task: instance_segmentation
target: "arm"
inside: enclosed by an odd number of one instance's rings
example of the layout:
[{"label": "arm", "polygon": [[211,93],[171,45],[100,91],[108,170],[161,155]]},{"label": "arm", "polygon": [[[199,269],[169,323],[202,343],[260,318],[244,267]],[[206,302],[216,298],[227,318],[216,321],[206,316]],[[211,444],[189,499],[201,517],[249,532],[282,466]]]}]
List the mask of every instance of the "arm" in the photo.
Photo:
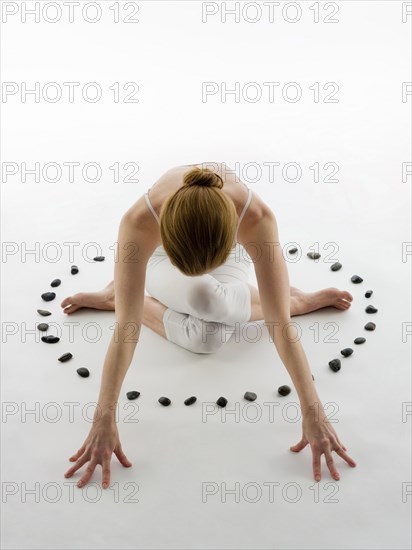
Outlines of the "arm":
[{"label": "arm", "polygon": [[119,230],[114,276],[116,327],[108,347],[104,363],[98,402],[91,430],[82,446],[69,460],[76,463],[65,473],[65,477],[70,477],[87,462],[91,461],[77,485],[81,487],[88,482],[98,464],[102,464],[102,484],[105,489],[110,483],[110,463],[113,451],[123,466],[128,467],[132,465],[125,455],[122,449],[116,424],[116,406],[123,381],[132,359],[139,338],[143,313],[146,269],[148,260],[157,244],[157,235],[144,216],[135,216],[131,208],[121,219]]},{"label": "arm", "polygon": [[277,224],[275,217],[271,212],[267,211],[261,215],[260,219],[249,232],[250,241],[256,246],[256,251],[251,252],[251,258],[255,257],[254,263],[262,309],[266,325],[281,359],[288,371],[298,394],[303,411],[308,410],[320,401],[311,374],[307,359],[300,341],[296,339],[296,331],[291,320],[290,311],[290,287],[288,274],[279,240]]},{"label": "arm", "polygon": [[137,343],[139,339],[143,314],[145,281],[147,262],[155,247],[150,238],[149,234],[139,221],[134,221],[131,215],[126,214],[122,219],[120,224],[114,274],[114,280],[116,327],[110,342],[104,363],[100,391],[98,399],[98,412],[104,417],[115,419],[115,413],[117,401],[124,378],[132,360]]},{"label": "arm", "polygon": [[[301,451],[309,442],[312,449],[314,479],[320,481],[320,454],[325,453],[326,461],[332,476],[337,480],[339,476],[334,464],[331,452],[334,450],[352,466],[357,464],[345,453],[346,448],[341,444],[333,428],[327,419],[319,396],[314,385],[306,356],[291,320],[290,311],[290,287],[287,269],[280,244],[276,219],[273,213],[268,207],[264,207],[255,221],[248,230],[248,242],[253,244],[250,255],[254,262],[262,309],[266,325],[281,359],[289,373],[299,397],[302,411],[302,424],[303,432],[301,441],[290,449],[296,452]],[[247,243],[243,244],[247,251]]]}]

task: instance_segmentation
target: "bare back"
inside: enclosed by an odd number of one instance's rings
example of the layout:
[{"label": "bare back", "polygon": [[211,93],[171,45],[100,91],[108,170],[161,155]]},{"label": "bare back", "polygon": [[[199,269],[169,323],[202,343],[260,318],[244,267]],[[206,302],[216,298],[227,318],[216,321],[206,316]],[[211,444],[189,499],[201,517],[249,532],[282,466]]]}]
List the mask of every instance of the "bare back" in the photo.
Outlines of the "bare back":
[{"label": "bare back", "polygon": [[[238,216],[240,216],[248,197],[248,187],[242,183],[233,170],[224,163],[210,162],[191,165],[183,165],[172,168],[166,172],[151,186],[147,186],[151,204],[157,216],[159,216],[161,207],[168,196],[176,192],[183,184],[183,175],[193,167],[206,168],[214,171],[221,176],[224,183],[222,190],[234,203]],[[147,227],[153,247],[161,245],[161,240],[159,227],[153,214],[148,207],[143,194],[131,207],[127,212],[129,216],[141,225]],[[247,228],[267,205],[254,193],[238,231],[238,242],[244,242],[247,237]]]}]

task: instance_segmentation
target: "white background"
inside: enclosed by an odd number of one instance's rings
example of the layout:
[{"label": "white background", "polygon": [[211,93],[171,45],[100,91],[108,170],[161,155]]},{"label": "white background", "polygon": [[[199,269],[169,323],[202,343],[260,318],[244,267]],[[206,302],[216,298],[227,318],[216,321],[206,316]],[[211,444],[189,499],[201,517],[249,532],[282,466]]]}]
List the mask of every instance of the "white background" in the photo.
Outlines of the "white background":
[{"label": "white background", "polygon": [[[401,337],[410,322],[410,256],[402,256],[402,243],[410,242],[410,176],[402,181],[402,163],[410,162],[410,95],[402,102],[402,82],[410,82],[410,21],[402,23],[402,2],[338,1],[337,23],[322,22],[331,9],[320,2],[320,23],[314,23],[313,2],[300,2],[301,18],[293,24],[282,17],[283,2],[276,9],[273,23],[264,4],[260,21],[222,22],[223,5],[215,4],[219,12],[202,23],[202,2],[138,2],[137,24],[121,22],[133,9],[119,4],[120,23],[113,23],[112,2],[100,1],[101,19],[93,24],[84,20],[78,7],[72,24],[65,9],[59,22],[22,20],[22,2],[2,26],[2,80],[17,83],[19,92],[2,99],[2,163],[18,163],[19,173],[2,179],[2,356],[3,406],[13,414],[3,414],[2,435],[3,548],[15,549],[68,548],[211,549],[402,549],[410,547],[410,496],[401,495],[411,482],[410,417],[401,415],[411,404],[410,337]],[[82,444],[90,428],[82,408],[97,399],[102,366],[116,316],[111,312],[82,311],[68,318],[58,305],[65,297],[79,291],[99,290],[113,278],[113,247],[121,215],[168,167],[215,160],[237,168],[244,181],[268,203],[277,217],[282,245],[298,242],[303,257],[287,263],[291,284],[309,292],[331,286],[349,290],[355,299],[349,312],[330,308],[294,319],[302,328],[302,340],[321,399],[336,422],[334,428],[358,465],[354,470],[336,456],[341,481],[333,483],[322,458],[322,479],[315,493],[309,447],[297,455],[288,450],[301,436],[296,390],[283,399],[275,393],[278,386],[292,382],[265,330],[256,324],[236,342],[234,337],[216,355],[196,355],[168,342],[145,327],[119,397],[119,430],[123,447],[134,467],[125,469],[112,457],[112,490],[100,490],[101,470],[97,467],[89,489],[70,489],[63,475],[70,465],[68,459]],[[103,170],[100,182],[88,183],[77,170],[74,182],[68,182],[67,171],[55,184],[29,175],[23,183],[20,168],[22,163],[99,163]],[[228,88],[253,82],[260,84],[263,98],[255,103],[218,94],[202,99],[202,82],[227,83]],[[21,87],[60,82],[64,94],[57,103],[20,97]],[[112,164],[134,162],[139,166],[138,183],[113,182]],[[61,329],[61,341],[52,347],[42,343],[35,324],[50,319]],[[238,408],[239,416],[215,414],[202,419],[202,406],[222,395],[229,399],[228,409]],[[367,337],[336,374],[326,364],[358,336]],[[85,102],[79,90],[87,82],[98,82],[104,93],[97,103]],[[299,102],[285,101],[280,90],[289,82],[298,82],[303,92]],[[127,390],[141,391],[133,421],[126,422]],[[55,301],[45,305],[40,296],[56,276],[62,279]],[[282,179],[282,167],[293,161],[303,169],[299,182]],[[137,82],[139,103],[123,103],[125,82]],[[338,182],[325,183],[323,166],[330,161],[339,165]],[[323,103],[326,82],[338,83],[337,103]],[[254,408],[245,409],[244,391],[254,391],[259,395]],[[323,259],[311,262],[305,254],[317,242]],[[62,82],[79,82],[72,104]],[[262,82],[279,82],[272,103]],[[271,182],[263,163],[280,162]],[[75,355],[71,362],[60,365],[56,358],[68,350]],[[167,409],[156,403],[159,396],[168,395],[174,403]],[[320,163],[322,179],[315,183],[310,165]],[[84,380],[75,373],[79,366],[88,366],[92,375]],[[121,101],[114,102],[110,85],[120,83]],[[199,401],[190,409],[181,402],[194,393]],[[316,103],[310,85],[320,83],[321,100]],[[50,308],[54,316],[40,319],[36,308]],[[376,332],[366,333],[362,326],[369,320],[377,324]],[[330,260],[342,261],[342,271],[331,273]],[[104,264],[87,261],[101,251],[106,257]],[[375,316],[363,312],[368,302],[380,309]],[[205,482],[217,492],[201,499]],[[247,163],[263,168],[255,182],[253,167],[245,171]],[[354,273],[365,278],[360,286],[349,282]],[[77,243],[74,259],[69,256],[68,242]],[[73,262],[81,268],[78,276],[69,275]],[[70,420],[68,402],[79,404]],[[375,290],[370,301],[363,296],[368,288]],[[36,488],[38,501],[24,491]],[[268,402],[276,403],[271,422]],[[25,415],[24,410],[37,408],[37,415]],[[245,16],[254,19],[253,6]],[[274,484],[273,503],[268,490]],[[100,251],[86,244],[99,243]],[[328,323],[337,330],[333,338]],[[252,421],[257,410],[262,419]]]}]

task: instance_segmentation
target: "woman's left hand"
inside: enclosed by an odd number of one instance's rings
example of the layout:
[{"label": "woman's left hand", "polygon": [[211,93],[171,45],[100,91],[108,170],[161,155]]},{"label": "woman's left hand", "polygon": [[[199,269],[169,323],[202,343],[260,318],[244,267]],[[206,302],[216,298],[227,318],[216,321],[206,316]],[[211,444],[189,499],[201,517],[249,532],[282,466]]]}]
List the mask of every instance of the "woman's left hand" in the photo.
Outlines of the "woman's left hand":
[{"label": "woman's left hand", "polygon": [[335,466],[332,455],[333,450],[352,467],[356,467],[356,462],[346,454],[346,448],[340,441],[334,429],[328,420],[322,406],[320,406],[320,412],[318,409],[316,415],[311,412],[303,413],[302,426],[302,437],[300,442],[290,448],[291,451],[298,452],[305,448],[309,443],[311,447],[313,460],[313,473],[315,481],[320,481],[321,477],[321,455],[325,454],[326,463],[328,467],[333,479],[339,480],[340,476]]}]

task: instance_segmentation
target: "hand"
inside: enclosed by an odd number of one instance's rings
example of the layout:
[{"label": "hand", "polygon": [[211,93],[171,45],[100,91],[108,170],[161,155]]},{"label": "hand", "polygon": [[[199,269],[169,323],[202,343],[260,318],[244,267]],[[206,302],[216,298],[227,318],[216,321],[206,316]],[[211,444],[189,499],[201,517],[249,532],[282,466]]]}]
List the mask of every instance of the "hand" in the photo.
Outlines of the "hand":
[{"label": "hand", "polygon": [[123,452],[121,445],[115,420],[111,419],[95,420],[88,436],[82,446],[69,460],[77,462],[64,474],[67,479],[87,462],[90,462],[85,472],[77,484],[78,487],[83,487],[89,480],[98,464],[102,464],[102,484],[103,488],[107,488],[110,484],[110,464],[113,451],[121,464],[125,467],[131,467],[132,463],[127,458]]},{"label": "hand", "polygon": [[321,454],[325,454],[326,463],[332,476],[335,480],[339,480],[340,476],[335,466],[332,455],[333,450],[352,467],[356,467],[356,462],[346,454],[346,448],[340,441],[334,429],[327,419],[322,406],[321,406],[316,419],[314,414],[310,413],[304,413],[302,423],[302,437],[300,442],[290,448],[291,451],[298,452],[305,448],[309,443],[312,449],[313,465],[313,473],[315,481],[320,481],[321,477]]}]

